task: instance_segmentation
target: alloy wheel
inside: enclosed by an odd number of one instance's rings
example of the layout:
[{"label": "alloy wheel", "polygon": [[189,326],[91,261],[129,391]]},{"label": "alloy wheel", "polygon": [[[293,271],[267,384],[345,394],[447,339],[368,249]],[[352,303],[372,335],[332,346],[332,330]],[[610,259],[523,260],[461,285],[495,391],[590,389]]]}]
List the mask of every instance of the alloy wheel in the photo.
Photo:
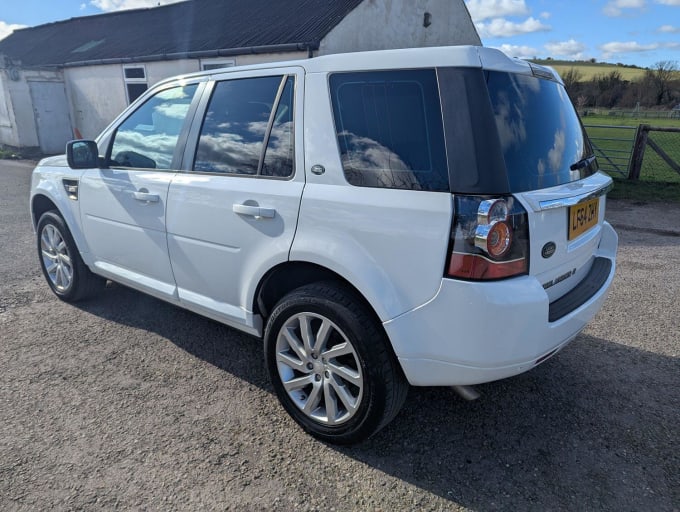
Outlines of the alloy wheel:
[{"label": "alloy wheel", "polygon": [[286,392],[295,405],[308,417],[326,426],[334,426],[344,423],[354,416],[360,406],[364,388],[362,370],[355,348],[342,330],[328,318],[316,313],[304,312],[290,317],[279,331],[276,344],[276,362],[279,376]]},{"label": "alloy wheel", "polygon": [[43,228],[40,239],[40,246],[43,265],[50,280],[55,289],[61,292],[67,291],[73,282],[73,263],[66,242],[64,238],[57,228],[52,224],[46,224]]}]

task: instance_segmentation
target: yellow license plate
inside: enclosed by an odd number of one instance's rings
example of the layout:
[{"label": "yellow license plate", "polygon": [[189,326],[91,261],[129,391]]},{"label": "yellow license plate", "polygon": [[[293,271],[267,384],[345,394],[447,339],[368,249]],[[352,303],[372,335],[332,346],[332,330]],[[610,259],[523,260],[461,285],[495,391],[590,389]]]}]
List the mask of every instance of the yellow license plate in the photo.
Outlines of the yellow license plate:
[{"label": "yellow license plate", "polygon": [[568,240],[571,240],[581,235],[593,227],[598,224],[599,210],[599,197],[591,200],[574,205],[569,208],[569,217]]}]

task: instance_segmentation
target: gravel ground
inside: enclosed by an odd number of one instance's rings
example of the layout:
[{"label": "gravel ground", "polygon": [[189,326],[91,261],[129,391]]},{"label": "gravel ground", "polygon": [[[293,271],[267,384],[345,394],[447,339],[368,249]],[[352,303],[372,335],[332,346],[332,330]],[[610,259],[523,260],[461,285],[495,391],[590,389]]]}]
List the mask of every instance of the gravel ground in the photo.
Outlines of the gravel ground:
[{"label": "gravel ground", "polygon": [[604,308],[583,334],[557,356],[525,375],[478,387],[483,396],[475,402],[464,402],[448,389],[412,389],[404,409],[392,424],[364,444],[349,448],[327,446],[302,433],[277,403],[263,368],[260,342],[236,331],[115,284],[100,297],[76,307],[59,302],[49,291],[40,274],[27,209],[30,169],[27,163],[0,162],[0,510],[225,510],[565,510],[680,510],[680,362],[680,235],[648,231],[644,218],[680,226],[680,209],[612,202],[610,220],[621,220],[618,276]]}]

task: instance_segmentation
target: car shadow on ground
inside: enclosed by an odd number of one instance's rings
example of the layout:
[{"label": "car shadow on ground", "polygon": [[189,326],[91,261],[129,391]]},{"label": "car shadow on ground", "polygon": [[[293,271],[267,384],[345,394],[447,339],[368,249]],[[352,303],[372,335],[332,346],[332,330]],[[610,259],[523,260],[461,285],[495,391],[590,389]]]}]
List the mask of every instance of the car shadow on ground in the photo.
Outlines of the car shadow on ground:
[{"label": "car shadow on ground", "polygon": [[[680,502],[679,489],[680,459],[674,445],[680,437],[677,387],[678,359],[639,350],[603,339],[582,335],[561,353],[532,371],[514,378],[479,386],[482,397],[474,402],[465,402],[447,388],[413,388],[401,413],[387,428],[359,446],[329,448],[405,482],[463,506],[479,510],[512,509],[544,509],[673,510]],[[102,318],[159,334],[186,352],[249,383],[272,392],[263,364],[261,342],[230,328],[119,285],[112,285],[98,299],[79,305],[84,310]]]}]

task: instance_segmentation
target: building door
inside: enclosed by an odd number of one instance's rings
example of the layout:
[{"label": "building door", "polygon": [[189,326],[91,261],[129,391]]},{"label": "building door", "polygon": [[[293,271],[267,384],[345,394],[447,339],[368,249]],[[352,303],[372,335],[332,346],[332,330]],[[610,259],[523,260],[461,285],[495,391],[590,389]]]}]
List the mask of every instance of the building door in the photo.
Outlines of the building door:
[{"label": "building door", "polygon": [[42,154],[60,154],[65,152],[65,143],[73,138],[68,103],[63,82],[39,82],[31,81],[29,85],[33,105],[39,143]]}]

